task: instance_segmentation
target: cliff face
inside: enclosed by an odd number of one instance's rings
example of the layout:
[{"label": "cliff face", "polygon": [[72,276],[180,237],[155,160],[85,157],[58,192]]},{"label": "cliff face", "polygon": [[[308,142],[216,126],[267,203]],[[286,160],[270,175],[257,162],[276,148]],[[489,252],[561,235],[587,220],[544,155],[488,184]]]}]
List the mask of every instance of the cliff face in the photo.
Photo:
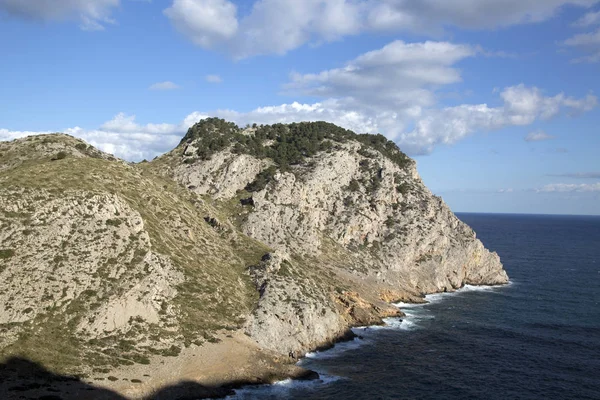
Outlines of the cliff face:
[{"label": "cliff face", "polygon": [[[24,355],[64,372],[85,372],[87,366],[103,369],[131,363],[148,363],[150,356],[175,356],[184,347],[200,345],[230,331],[242,330],[263,349],[287,356],[290,352],[301,353],[336,341],[350,326],[381,323],[383,317],[400,314],[390,301],[421,301],[423,294],[454,290],[466,284],[503,284],[508,280],[497,255],[486,250],[470,228],[456,218],[440,198],[432,195],[419,178],[414,162],[381,136],[358,135],[326,123],[280,125],[242,129],[220,120],[210,119],[193,126],[177,148],[150,163],[127,164],[66,135],[47,135],[0,144],[0,300],[0,355]],[[61,335],[63,345],[52,345]]]},{"label": "cliff face", "polygon": [[[233,144],[200,159],[197,155],[208,135],[212,137],[218,129],[205,121],[192,128],[178,149],[157,161],[164,172],[194,192],[231,204],[240,202],[233,218],[243,232],[275,249],[277,255],[253,273],[261,295],[258,306],[246,326],[247,332],[261,345],[283,353],[289,350],[304,351],[319,343],[326,343],[352,324],[375,322],[379,317],[395,313],[380,300],[414,299],[424,294],[455,290],[466,284],[501,284],[509,281],[497,255],[486,250],[473,231],[453,214],[444,202],[425,187],[416,170],[416,165],[389,142],[369,139],[341,131],[323,139],[324,149],[283,168],[261,151],[246,151]],[[275,147],[288,140],[285,135],[299,134],[296,128],[248,128],[240,133],[244,136],[267,136],[257,140],[276,158],[282,152]],[[260,172],[269,171],[265,180],[260,180]]]}]

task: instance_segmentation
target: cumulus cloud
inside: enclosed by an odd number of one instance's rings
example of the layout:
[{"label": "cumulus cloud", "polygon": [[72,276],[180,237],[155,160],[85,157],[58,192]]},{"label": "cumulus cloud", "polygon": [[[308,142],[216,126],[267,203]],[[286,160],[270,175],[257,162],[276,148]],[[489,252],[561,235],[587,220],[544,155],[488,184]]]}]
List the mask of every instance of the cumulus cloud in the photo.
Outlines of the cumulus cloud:
[{"label": "cumulus cloud", "polygon": [[[342,67],[309,74],[293,73],[285,89],[289,92],[313,96],[324,100],[311,106],[311,113],[326,114],[338,121],[347,120],[350,115],[354,129],[361,132],[380,132],[399,143],[410,154],[425,154],[431,152],[435,146],[442,144],[452,144],[475,132],[496,130],[509,126],[527,126],[538,120],[547,120],[565,112],[571,115],[592,110],[598,103],[596,97],[590,94],[582,98],[575,98],[561,93],[548,97],[541,89],[521,84],[493,91],[499,96],[500,106],[492,107],[487,104],[466,104],[450,107],[437,107],[439,89],[446,85],[462,81],[460,71],[455,64],[466,58],[476,56],[481,50],[470,46],[443,42],[406,43],[401,41],[395,41],[378,50],[372,51],[359,56]],[[328,111],[319,112],[315,111],[326,106]],[[300,115],[307,116],[305,110]]]},{"label": "cumulus cloud", "polygon": [[149,88],[151,90],[173,90],[178,89],[181,87],[180,86],[170,81],[164,81],[166,82],[161,82],[152,84]]},{"label": "cumulus cloud", "polygon": [[124,113],[119,113],[111,120],[104,123],[100,129],[107,132],[126,133],[130,133],[143,132],[156,135],[167,135],[177,133],[188,128],[186,127],[182,127],[180,123],[179,125],[165,123],[140,125],[134,120],[136,119],[135,115],[128,115]]},{"label": "cumulus cloud", "polygon": [[210,48],[222,42],[233,38],[236,34],[238,29],[237,12],[237,7],[231,2],[227,0],[174,0],[172,6],[164,10],[164,14],[168,17],[174,26],[183,34],[188,37],[196,44],[202,47]]},{"label": "cumulus cloud", "polygon": [[559,183],[553,184],[546,185],[541,188],[536,190],[537,192],[546,193],[570,193],[575,192],[579,193],[600,192],[600,183],[584,184],[570,184]]},{"label": "cumulus cloud", "polygon": [[[475,56],[479,51],[469,46],[442,42],[406,43],[397,40],[380,49],[363,54],[347,63],[344,67],[306,74],[293,73],[284,89],[292,94],[309,95],[318,99],[315,103],[304,104],[296,102],[260,107],[248,112],[239,112],[235,110],[205,110],[191,113],[179,123],[139,124],[132,115],[119,114],[96,130],[89,131],[79,128],[68,130],[107,151],[114,151],[119,156],[129,159],[150,158],[173,147],[191,124],[209,115],[224,118],[242,126],[248,123],[265,124],[325,120],[360,133],[381,133],[394,140],[409,154],[428,154],[438,145],[453,144],[473,133],[496,130],[509,126],[524,126],[563,114],[571,115],[592,110],[599,103],[594,95],[576,98],[560,93],[548,97],[540,88],[519,85],[494,90],[499,105],[494,107],[487,104],[465,104],[449,107],[438,107],[438,89],[461,80],[461,75],[455,64],[466,58]],[[5,140],[23,134],[5,131],[0,137]]]},{"label": "cumulus cloud", "polygon": [[115,23],[111,16],[112,10],[120,6],[120,0],[0,0],[0,13],[4,13],[14,17],[32,20],[51,21],[56,21],[73,20],[78,21],[82,30],[103,30],[105,25]]},{"label": "cumulus cloud", "polygon": [[[279,122],[285,123],[304,121],[328,121],[360,133],[376,133],[381,132],[398,143],[402,149],[410,154],[427,154],[440,144],[453,144],[476,131],[487,131],[521,123],[530,118],[515,118],[514,112],[507,104],[493,108],[484,105],[464,105],[442,109],[425,110],[422,115],[415,119],[406,119],[406,113],[402,116],[389,110],[377,111],[357,109],[342,100],[329,99],[322,102],[310,104],[293,103],[258,108],[249,112],[240,112],[233,110],[217,110],[210,112],[195,112],[190,114],[177,124],[138,124],[133,115],[119,114],[96,130],[88,131],[77,127],[64,131],[88,141],[101,149],[130,160],[136,160],[153,157],[171,149],[177,144],[189,126],[209,115],[224,118],[243,126],[248,123],[271,124]],[[3,130],[0,134],[0,140],[6,140],[31,134],[36,132],[14,132]],[[542,115],[548,115],[543,108],[528,110],[535,116],[534,120]],[[402,129],[409,123],[415,124],[415,129],[408,131]]]},{"label": "cumulus cloud", "polygon": [[223,81],[223,79],[218,75],[210,74],[212,75],[207,75],[205,76],[205,80],[210,83],[222,83]]},{"label": "cumulus cloud", "polygon": [[199,46],[209,49],[219,48],[230,53],[236,58],[267,54],[282,54],[308,43],[328,42],[364,32],[409,32],[430,35],[439,35],[447,25],[470,29],[492,29],[506,26],[543,21],[553,16],[564,4],[588,7],[595,4],[598,0],[429,0],[413,1],[391,0],[254,0],[250,11],[244,15],[239,15],[236,5],[230,0],[174,0],[171,6],[164,11],[174,27]]},{"label": "cumulus cloud", "polygon": [[[175,147],[183,135],[192,124],[189,120],[185,120],[178,124],[138,124],[135,120],[135,116],[120,113],[96,129],[85,129],[78,126],[66,128],[62,132],[82,139],[104,151],[130,161],[139,161],[143,159],[150,159]],[[49,131],[13,131],[5,129],[0,129],[0,140],[10,140],[26,136],[53,133]]]},{"label": "cumulus cloud", "polygon": [[489,131],[496,130],[509,126],[523,126],[531,124],[539,119],[546,120],[559,115],[565,108],[571,113],[588,111],[597,106],[597,98],[591,95],[581,99],[572,98],[561,93],[552,97],[544,96],[541,90],[535,87],[529,87],[522,84],[506,88],[499,93],[503,103],[500,107],[490,107],[486,104],[471,105],[467,104],[439,109],[433,109],[425,110],[422,116],[415,121],[415,130],[397,135],[396,140],[405,147],[407,151],[418,154],[426,154],[431,152],[436,145],[443,144],[452,144],[477,131]]},{"label": "cumulus cloud", "polygon": [[[489,131],[513,125],[523,125],[541,118],[549,118],[565,108],[576,106],[585,109],[589,105],[584,101],[566,101],[567,97],[561,95],[562,102],[550,114],[546,108],[548,98],[542,98],[538,106],[520,109],[523,115],[517,116],[512,104],[506,102],[500,107],[490,107],[485,104],[475,105],[463,105],[438,109],[425,109],[418,113],[396,112],[391,109],[360,108],[360,104],[339,99],[327,99],[321,102],[309,104],[294,103],[260,107],[248,112],[241,112],[226,109],[191,113],[179,123],[138,124],[134,116],[121,113],[95,130],[87,130],[77,127],[64,130],[64,132],[81,138],[103,150],[129,160],[149,159],[173,148],[191,125],[208,116],[220,117],[234,122],[241,126],[252,123],[267,124],[325,120],[360,133],[382,133],[397,142],[402,149],[412,155],[430,153],[437,145],[452,144],[477,131]],[[10,131],[5,129],[0,131],[0,140],[8,140],[24,136],[47,132]],[[515,89],[536,92],[540,89],[519,86],[505,89],[501,94]],[[406,125],[415,125],[412,130],[405,130]]]},{"label": "cumulus cloud", "polygon": [[48,131],[14,131],[6,129],[0,129],[0,141],[6,141],[24,137],[34,135],[45,134],[49,134],[54,132]]},{"label": "cumulus cloud", "polygon": [[541,130],[536,130],[538,131],[533,131],[528,134],[525,138],[524,140],[528,142],[533,142],[549,140],[554,138],[554,136],[550,135],[545,132]]},{"label": "cumulus cloud", "polygon": [[407,43],[397,40],[380,49],[368,52],[347,63],[346,67],[328,70],[313,74],[292,74],[290,83],[286,85],[286,89],[313,96],[326,97],[343,97],[361,99],[370,104],[383,102],[404,106],[411,104],[415,106],[430,106],[435,100],[428,88],[455,83],[461,81],[460,71],[452,66],[461,60],[475,55],[477,51],[469,46],[442,42]]}]

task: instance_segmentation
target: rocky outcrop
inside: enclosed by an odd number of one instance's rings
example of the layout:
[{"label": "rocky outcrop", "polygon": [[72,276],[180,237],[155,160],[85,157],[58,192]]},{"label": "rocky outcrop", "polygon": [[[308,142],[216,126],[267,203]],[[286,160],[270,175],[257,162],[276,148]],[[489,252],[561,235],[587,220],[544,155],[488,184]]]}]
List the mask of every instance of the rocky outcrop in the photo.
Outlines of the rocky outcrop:
[{"label": "rocky outcrop", "polygon": [[[374,292],[379,299],[393,300],[392,292],[397,297],[421,296],[430,293],[456,290],[466,284],[501,284],[509,281],[498,256],[485,249],[472,230],[455,216],[441,198],[433,195],[421,181],[414,162],[398,163],[372,146],[351,137],[290,167],[278,169],[263,189],[249,193],[245,191],[258,174],[273,163],[252,155],[235,153],[232,144],[213,154],[206,160],[189,160],[196,155],[191,149],[201,148],[207,135],[219,135],[203,126],[201,135],[188,134],[189,138],[181,155],[175,151],[162,159],[171,177],[201,194],[225,201],[251,200],[251,206],[244,207],[235,217],[242,232],[277,250],[277,254],[260,270],[257,286],[261,294],[258,308],[246,326],[248,333],[265,347],[282,352],[307,350],[316,343],[326,342],[361,320],[373,322],[376,318],[349,316],[340,311],[340,299],[332,289],[338,279],[347,280],[349,289],[366,285],[367,289],[357,290],[358,296],[370,296],[364,290]],[[303,272],[309,291],[299,288],[300,279],[283,279],[280,264],[285,263],[290,270]],[[313,279],[308,271],[327,271],[332,274],[332,279]],[[385,306],[378,310],[371,308],[365,315],[386,315]],[[263,147],[272,147],[275,141],[264,140]],[[242,135],[253,135],[256,130],[245,130]]]},{"label": "rocky outcrop", "polygon": [[149,163],[127,164],[67,135],[43,135],[0,144],[0,305],[0,356],[25,356],[64,373],[91,373],[136,363],[146,365],[152,357],[175,356],[185,349],[230,337],[230,332],[249,338],[263,351],[284,360],[347,337],[351,326],[381,324],[383,317],[402,315],[391,301],[422,301],[424,294],[456,290],[466,284],[501,284],[509,281],[496,254],[488,252],[469,227],[456,218],[447,205],[424,186],[416,170],[416,164],[382,136],[358,135],[326,123],[261,126],[243,130],[222,120],[209,119],[193,126],[177,148]]}]

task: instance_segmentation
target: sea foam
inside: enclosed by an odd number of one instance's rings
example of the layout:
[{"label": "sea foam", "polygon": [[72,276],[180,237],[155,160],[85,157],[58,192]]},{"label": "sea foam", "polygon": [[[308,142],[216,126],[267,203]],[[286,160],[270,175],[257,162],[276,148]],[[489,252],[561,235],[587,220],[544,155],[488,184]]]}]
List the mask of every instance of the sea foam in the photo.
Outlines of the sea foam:
[{"label": "sea foam", "polygon": [[[390,318],[383,320],[390,329],[410,330],[420,329],[419,321],[435,317],[427,310],[426,306],[440,302],[448,297],[462,294],[468,292],[484,292],[493,291],[503,286],[497,286],[481,285],[477,286],[473,285],[465,285],[454,292],[445,292],[426,295],[424,303],[408,303],[402,302],[394,303],[395,306],[399,308],[404,312],[405,316],[398,318]],[[509,281],[509,286],[513,283]]]},{"label": "sea foam", "polygon": [[[348,351],[353,350],[370,342],[371,337],[381,330],[391,330],[410,331],[422,328],[420,324],[423,320],[435,318],[425,306],[440,302],[447,297],[467,292],[490,291],[498,288],[500,286],[482,286],[466,285],[454,292],[449,292],[426,295],[424,303],[407,303],[401,302],[392,304],[404,311],[405,317],[393,317],[383,319],[384,325],[366,326],[351,328],[357,336],[353,340],[337,343],[330,349],[306,353],[304,358],[308,361],[316,359],[325,359],[334,358]],[[320,379],[309,381],[300,381],[289,379],[283,380],[270,385],[247,386],[236,390],[235,394],[226,398],[233,400],[256,399],[276,399],[288,397],[292,390],[317,390],[323,386],[344,378],[320,373]],[[300,360],[297,365],[302,366],[306,361]]]},{"label": "sea foam", "polygon": [[289,397],[291,391],[297,390],[308,391],[317,390],[323,386],[344,378],[324,374],[320,374],[319,379],[306,381],[302,381],[287,379],[270,384],[265,385],[247,386],[236,390],[234,395],[227,396],[226,399],[233,400],[262,399],[279,399]]},{"label": "sea foam", "polygon": [[[355,349],[364,344],[364,338],[356,337],[352,340],[343,342],[336,343],[332,348],[326,350],[320,351],[310,352],[305,354],[305,358],[314,359],[332,358],[344,352]],[[361,328],[355,328],[353,330],[355,334],[359,334]]]}]

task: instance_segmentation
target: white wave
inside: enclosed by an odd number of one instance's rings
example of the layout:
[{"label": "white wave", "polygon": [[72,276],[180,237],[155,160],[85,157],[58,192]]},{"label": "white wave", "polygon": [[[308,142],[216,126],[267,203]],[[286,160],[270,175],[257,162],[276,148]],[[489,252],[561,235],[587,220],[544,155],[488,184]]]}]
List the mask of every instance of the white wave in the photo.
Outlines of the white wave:
[{"label": "white wave", "polygon": [[[337,343],[331,348],[326,350],[320,351],[310,352],[305,354],[305,358],[314,359],[332,358],[337,356],[347,351],[352,350],[357,348],[363,344],[363,339],[356,337],[350,341],[341,342]],[[353,330],[355,334],[359,335],[364,332],[364,329],[368,330],[371,327],[364,327],[362,332],[360,328],[354,328]]]},{"label": "white wave", "polygon": [[[400,302],[392,304],[404,311],[405,317],[393,317],[383,319],[385,325],[364,326],[351,329],[358,336],[352,340],[335,344],[331,349],[306,353],[304,359],[321,359],[334,358],[347,351],[355,349],[369,342],[369,336],[381,330],[400,330],[409,331],[421,328],[419,321],[436,318],[424,306],[440,302],[446,297],[466,292],[487,291],[493,290],[503,286],[482,286],[466,285],[454,292],[448,292],[425,295],[425,303],[408,303]],[[344,378],[320,373],[320,379],[308,381],[299,381],[288,379],[276,382],[270,385],[247,386],[236,390],[236,394],[225,398],[232,400],[268,399],[277,399],[289,397],[290,391],[295,389],[308,390],[317,390],[318,388]],[[297,365],[302,365],[304,360],[300,360]],[[509,281],[508,286],[512,285],[513,281]]]},{"label": "white wave", "polygon": [[266,399],[272,398],[277,399],[289,397],[290,391],[299,389],[303,391],[310,390],[317,390],[323,386],[344,378],[324,374],[320,374],[319,379],[306,381],[302,381],[287,379],[267,385],[246,386],[235,390],[235,394],[226,397],[226,399],[235,400]]},{"label": "white wave", "polygon": [[411,303],[399,302],[397,303],[393,303],[394,306],[404,309],[405,308],[415,308],[420,307],[429,303]]},{"label": "white wave", "polygon": [[390,329],[394,329],[407,330],[407,331],[416,329],[417,327],[414,320],[408,316],[403,318],[387,318],[383,321],[386,323],[386,328]]},{"label": "white wave", "polygon": [[401,309],[410,308],[417,308],[422,307],[429,304],[437,303],[441,301],[445,298],[449,296],[456,295],[467,292],[492,291],[508,286],[511,286],[514,282],[510,281],[505,285],[471,285],[467,284],[453,292],[446,292],[430,294],[426,295],[424,303],[408,303],[402,302],[394,303],[392,304]]},{"label": "white wave", "polygon": [[493,291],[499,288],[512,285],[513,281],[509,281],[508,285],[500,286],[478,285],[466,285],[453,292],[447,292],[431,294],[424,296],[425,303],[410,303],[400,302],[392,304],[404,311],[405,316],[400,318],[392,318],[384,320],[390,328],[404,330],[414,330],[420,328],[419,321],[421,320],[435,318],[425,306],[432,304],[439,303],[449,296],[458,295],[468,292],[482,292]]},{"label": "white wave", "polygon": [[457,290],[457,293],[463,292],[476,291],[488,291],[493,290],[498,288],[498,286],[478,285],[479,286],[473,285],[467,285],[469,284],[465,285],[461,288]]}]

